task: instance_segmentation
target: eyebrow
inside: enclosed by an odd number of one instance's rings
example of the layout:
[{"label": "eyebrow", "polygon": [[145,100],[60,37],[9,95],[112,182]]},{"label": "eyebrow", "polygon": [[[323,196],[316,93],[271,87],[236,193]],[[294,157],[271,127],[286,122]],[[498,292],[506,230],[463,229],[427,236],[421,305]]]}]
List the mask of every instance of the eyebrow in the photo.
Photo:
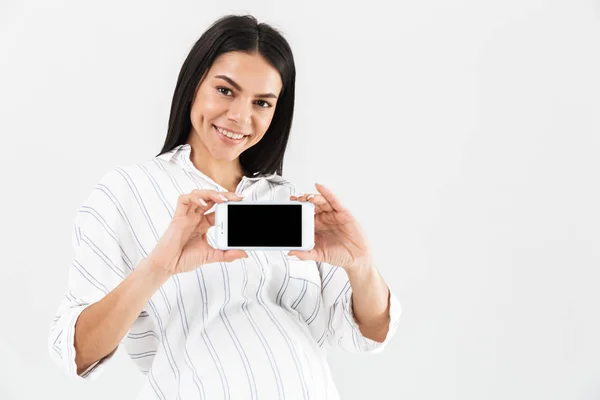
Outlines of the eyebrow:
[{"label": "eyebrow", "polygon": [[[214,77],[217,78],[225,80],[237,90],[242,92],[242,87],[238,84],[233,80],[227,76],[223,75],[218,75]],[[272,93],[266,93],[262,94],[258,94],[254,97],[263,98],[273,98],[277,99],[276,95]]]}]

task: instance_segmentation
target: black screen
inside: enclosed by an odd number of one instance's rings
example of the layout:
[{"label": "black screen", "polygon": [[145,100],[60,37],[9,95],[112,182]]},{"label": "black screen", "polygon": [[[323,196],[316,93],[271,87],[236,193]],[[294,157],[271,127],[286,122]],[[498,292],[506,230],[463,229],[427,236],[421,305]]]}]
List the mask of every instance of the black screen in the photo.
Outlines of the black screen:
[{"label": "black screen", "polygon": [[228,206],[228,246],[276,247],[297,247],[302,246],[302,206],[297,204],[283,205],[260,204],[250,205],[237,204]]}]

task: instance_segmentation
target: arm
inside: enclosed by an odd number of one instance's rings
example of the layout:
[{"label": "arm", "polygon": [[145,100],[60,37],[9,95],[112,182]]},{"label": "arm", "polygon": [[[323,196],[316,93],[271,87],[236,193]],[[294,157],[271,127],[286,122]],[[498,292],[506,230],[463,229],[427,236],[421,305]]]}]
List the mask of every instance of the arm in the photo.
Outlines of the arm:
[{"label": "arm", "polygon": [[188,194],[179,196],[175,213],[168,227],[149,254],[144,249],[134,238],[133,229],[127,218],[128,207],[136,206],[115,194],[123,193],[123,176],[114,170],[104,177],[78,211],[73,228],[72,240],[74,255],[69,272],[69,281],[67,293],[52,323],[48,340],[49,351],[54,360],[65,369],[68,374],[85,378],[97,375],[98,366],[113,355],[120,342],[129,331],[143,327],[153,331],[155,327],[151,318],[140,318],[141,311],[169,277],[177,273],[190,271],[203,264],[214,262],[229,262],[247,255],[242,251],[223,251],[212,249],[205,238],[209,228],[214,225],[214,213],[203,215],[214,203],[240,199],[232,193],[219,193],[208,190],[195,190]]},{"label": "arm", "polygon": [[390,290],[382,277],[375,267],[370,263],[361,266],[347,270],[348,276],[352,290],[352,310],[357,323],[361,332],[365,337],[380,343],[384,341],[389,330],[390,320]]},{"label": "arm", "polygon": [[320,193],[316,195],[291,195],[290,200],[309,201],[315,205],[315,247],[309,251],[291,251],[287,254],[305,260],[314,260],[318,262],[322,281],[323,304],[328,312],[328,343],[350,351],[367,352],[377,352],[382,350],[394,333],[397,328],[401,311],[399,301],[386,284],[372,263],[371,253],[364,234],[355,218],[333,193],[323,185],[315,184]]},{"label": "arm", "polygon": [[398,327],[401,313],[401,306],[393,290],[388,287],[379,273],[374,266],[365,269],[358,273],[359,269],[347,269],[319,261],[319,270],[322,280],[322,288],[323,303],[327,312],[327,328],[329,344],[349,352],[372,353],[381,352],[394,335]]},{"label": "arm", "polygon": [[[51,326],[48,341],[50,354],[55,362],[69,375],[92,379],[98,376],[102,365],[112,357],[121,340],[134,326],[137,318],[153,293],[160,288],[162,277],[152,273],[149,256],[144,257],[133,244],[131,233],[117,206],[118,201],[107,195],[109,189],[114,194],[120,194],[120,175],[110,172],[103,177],[79,209],[75,217],[72,234],[73,257],[69,270],[69,279],[66,295],[61,302]],[[154,328],[149,317],[138,321],[137,325],[149,330]]]},{"label": "arm", "polygon": [[154,267],[150,259],[146,258],[142,260],[134,270],[115,288],[99,301],[89,306],[83,310],[76,321],[74,337],[75,361],[77,368],[77,375],[80,375],[93,364],[112,353],[117,347],[146,304],[152,296],[168,278],[167,274]]}]

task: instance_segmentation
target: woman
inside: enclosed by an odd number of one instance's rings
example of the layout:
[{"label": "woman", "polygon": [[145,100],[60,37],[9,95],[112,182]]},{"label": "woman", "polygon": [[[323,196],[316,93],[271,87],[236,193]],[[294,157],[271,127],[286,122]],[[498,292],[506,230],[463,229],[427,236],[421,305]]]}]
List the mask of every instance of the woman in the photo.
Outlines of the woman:
[{"label": "woman", "polygon": [[[292,121],[294,102],[295,68],[290,46],[277,31],[249,16],[228,16],[217,21],[202,35],[183,64],[175,90],[165,144],[160,154],[145,163],[116,167],[101,179],[77,214],[73,232],[74,258],[70,270],[68,291],[53,322],[49,340],[50,353],[68,373],[85,378],[96,376],[121,343],[145,377],[139,399],[333,399],[338,397],[325,357],[324,343],[357,352],[379,352],[395,331],[400,311],[398,302],[372,264],[370,250],[356,220],[329,189],[317,184],[318,194],[299,195],[292,184],[281,178],[283,160]],[[244,197],[253,200],[271,199],[309,201],[315,204],[315,249],[305,252],[222,251],[213,248],[214,204],[226,201],[239,201]]]}]

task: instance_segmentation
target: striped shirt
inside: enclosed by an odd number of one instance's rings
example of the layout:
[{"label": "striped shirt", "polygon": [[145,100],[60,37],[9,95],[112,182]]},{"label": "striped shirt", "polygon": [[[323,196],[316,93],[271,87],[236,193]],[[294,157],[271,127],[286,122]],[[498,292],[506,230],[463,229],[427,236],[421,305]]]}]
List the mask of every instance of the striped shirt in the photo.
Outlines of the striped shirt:
[{"label": "striped shirt", "polygon": [[[338,399],[338,394],[326,360],[326,346],[335,346],[351,352],[380,352],[397,329],[401,307],[394,293],[390,294],[390,328],[384,343],[372,341],[361,334],[352,312],[352,289],[344,269],[320,262],[304,261],[280,251],[249,251],[247,259],[206,264],[193,271],[174,275],[151,297],[119,345],[145,376],[137,399]],[[194,167],[190,159],[190,146],[185,144],[143,163],[115,167],[103,176],[79,209],[74,220],[72,240],[74,252],[69,271],[68,290],[51,325],[48,344],[51,356],[68,374],[76,376],[74,337],[75,322],[82,311],[114,289],[153,248],[170,222],[179,196],[195,189],[227,190]],[[288,200],[290,195],[297,195],[295,187],[277,174],[242,178],[236,190],[248,200]],[[96,377],[112,357],[114,352],[86,369],[81,378],[88,379]],[[207,235],[210,244],[214,246],[214,226]]]}]

